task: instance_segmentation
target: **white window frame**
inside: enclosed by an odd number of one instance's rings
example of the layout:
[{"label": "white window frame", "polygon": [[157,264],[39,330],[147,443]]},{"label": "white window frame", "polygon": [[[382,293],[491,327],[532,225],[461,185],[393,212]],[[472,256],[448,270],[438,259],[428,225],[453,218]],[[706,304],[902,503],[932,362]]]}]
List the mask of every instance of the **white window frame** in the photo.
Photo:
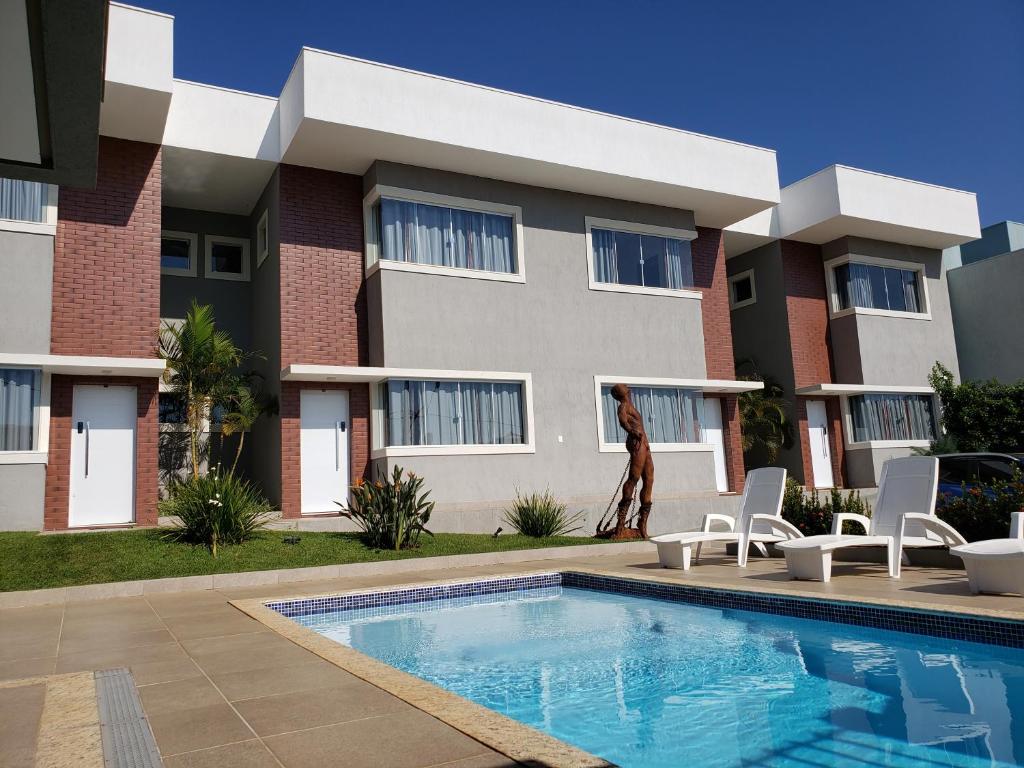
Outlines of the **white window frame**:
[{"label": "white window frame", "polygon": [[[256,249],[257,253],[256,260],[256,267],[258,270],[269,255],[269,223],[268,210],[264,210],[258,221],[256,228]],[[262,237],[262,246],[260,241]]]},{"label": "white window frame", "polygon": [[34,409],[33,420],[33,449],[26,451],[0,451],[0,465],[48,464],[49,425],[50,421],[50,406],[51,374],[35,366],[3,363],[0,367],[11,369],[27,369],[40,371],[40,391],[39,402]]},{"label": "white window frame", "polygon": [[[604,433],[602,393],[602,387],[621,383],[631,386],[680,388],[702,390],[702,386],[694,380],[688,379],[625,377],[618,377],[603,375],[594,376],[595,410],[599,453],[627,453],[626,443],[616,443],[608,442]],[[714,444],[701,442],[689,443],[660,443],[650,442],[650,450],[655,453],[714,452]]]},{"label": "white window frame", "polygon": [[161,239],[167,238],[172,239],[187,240],[189,244],[189,267],[184,269],[165,267],[161,266],[160,273],[166,275],[188,277],[197,277],[198,258],[197,254],[198,248],[198,237],[196,233],[167,230],[161,230]]},{"label": "white window frame", "polygon": [[[245,282],[250,280],[250,241],[246,238],[216,235],[204,235],[205,250],[204,277],[210,279],[214,279]],[[212,249],[214,244],[236,245],[242,248],[242,273],[238,274],[212,271]]]},{"label": "white window frame", "polygon": [[696,231],[586,216],[585,223],[586,260],[588,273],[589,290],[623,293],[663,296],[701,300],[704,293],[695,289],[677,289],[604,283],[595,280],[593,257],[592,232],[594,228],[632,234],[657,236],[689,241],[691,245],[691,264],[692,262],[692,241],[698,237]]},{"label": "white window frame", "polygon": [[[526,283],[526,263],[524,253],[524,230],[522,222],[522,210],[520,206],[478,200],[383,185],[375,185],[363,199],[366,260],[365,276],[369,277],[380,270],[387,270],[441,275],[464,278],[516,283]],[[387,260],[380,257],[381,247],[373,209],[382,198],[447,207],[461,210],[509,216],[513,217],[513,232],[516,272],[510,273]]]},{"label": "white window frame", "polygon": [[843,394],[840,398],[841,413],[843,422],[845,448],[849,450],[911,448],[928,448],[931,444],[929,440],[878,440],[854,441],[854,429],[849,399],[852,396],[879,394],[898,395],[921,395],[930,396],[932,400],[933,429],[937,437],[940,431],[939,416],[939,402],[933,390],[925,389],[918,391],[888,390],[880,388],[872,391],[858,392],[854,395]]},{"label": "white window frame", "polygon": [[44,208],[44,222],[30,222],[18,220],[0,218],[0,231],[19,232],[52,236],[56,234],[58,202],[58,186],[54,184],[45,184],[47,191],[47,198]]},{"label": "white window frame", "polygon": [[[904,261],[852,254],[847,254],[825,262],[824,267],[829,296],[829,317],[833,319],[853,314],[867,316],[878,316],[929,321],[932,319],[925,264],[918,262]],[[924,312],[911,312],[859,307],[840,308],[838,290],[835,274],[836,267],[852,262],[917,272],[919,299],[923,304]]]},{"label": "white window frame", "polygon": [[[748,306],[756,303],[757,297],[754,269],[749,269],[731,276],[728,279],[728,287],[729,293],[730,309],[733,310]],[[751,298],[740,301],[735,301],[734,288],[734,284],[744,279],[749,279],[751,290]]]},{"label": "white window frame", "polygon": [[[528,373],[481,371],[460,371],[417,369],[406,371],[396,371],[385,379],[370,385],[370,396],[372,428],[371,459],[419,456],[493,455],[508,454],[535,454],[535,438],[532,375]],[[404,379],[437,381],[521,383],[523,392],[523,422],[526,433],[524,444],[506,444],[385,446],[386,430],[386,406],[380,395],[381,384],[391,379]]]}]

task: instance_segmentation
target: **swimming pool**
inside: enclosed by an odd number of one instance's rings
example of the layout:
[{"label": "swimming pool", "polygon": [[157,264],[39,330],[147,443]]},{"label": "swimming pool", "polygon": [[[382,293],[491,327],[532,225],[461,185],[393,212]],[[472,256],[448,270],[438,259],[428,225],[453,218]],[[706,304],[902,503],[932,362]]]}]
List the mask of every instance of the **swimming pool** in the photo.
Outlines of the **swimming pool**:
[{"label": "swimming pool", "polygon": [[[1024,765],[1024,652],[1020,625],[876,608],[688,588],[641,589],[622,580],[585,578],[571,573],[418,589],[268,605],[320,634],[622,766],[874,766],[911,768]],[[924,635],[881,628],[887,626],[916,626]],[[965,637],[981,637],[1004,645],[969,641]],[[802,615],[832,616],[831,622]]]}]

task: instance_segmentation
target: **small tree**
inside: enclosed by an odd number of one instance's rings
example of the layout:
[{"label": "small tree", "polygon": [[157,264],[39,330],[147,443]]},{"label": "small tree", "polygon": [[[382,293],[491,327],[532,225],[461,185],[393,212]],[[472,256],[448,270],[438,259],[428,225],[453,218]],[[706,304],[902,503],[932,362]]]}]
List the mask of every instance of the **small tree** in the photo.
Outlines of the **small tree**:
[{"label": "small tree", "polygon": [[764,389],[741,393],[738,397],[738,405],[742,450],[746,453],[759,450],[770,465],[776,461],[780,451],[793,445],[792,428],[787,416],[788,401],[784,398],[784,390],[773,380],[762,376],[753,360],[737,362],[737,368],[748,367],[751,372],[741,375],[740,380],[764,382]]},{"label": "small tree", "polygon": [[238,441],[230,471],[232,475],[236,470],[243,448],[246,434],[261,416],[273,410],[275,403],[264,395],[255,385],[254,376],[239,378],[231,389],[225,393],[221,403],[225,409],[221,423],[221,452],[223,452],[223,439],[238,433]]},{"label": "small tree", "polygon": [[1002,451],[1015,452],[1024,451],[1024,380],[1007,386],[995,380],[984,382],[969,381],[957,384],[951,371],[937,361],[929,377],[929,382],[940,399],[942,406],[941,422],[944,430],[959,451]]}]

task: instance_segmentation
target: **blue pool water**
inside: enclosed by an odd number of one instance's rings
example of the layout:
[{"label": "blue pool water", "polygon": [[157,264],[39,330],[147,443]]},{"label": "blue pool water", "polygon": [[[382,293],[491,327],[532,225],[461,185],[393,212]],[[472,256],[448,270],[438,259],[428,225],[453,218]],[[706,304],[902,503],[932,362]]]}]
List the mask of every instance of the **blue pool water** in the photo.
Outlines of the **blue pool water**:
[{"label": "blue pool water", "polygon": [[328,637],[627,768],[734,766],[917,768],[1024,765],[1024,650],[737,610],[725,610],[563,587],[547,587],[511,593],[305,616],[294,619]]}]

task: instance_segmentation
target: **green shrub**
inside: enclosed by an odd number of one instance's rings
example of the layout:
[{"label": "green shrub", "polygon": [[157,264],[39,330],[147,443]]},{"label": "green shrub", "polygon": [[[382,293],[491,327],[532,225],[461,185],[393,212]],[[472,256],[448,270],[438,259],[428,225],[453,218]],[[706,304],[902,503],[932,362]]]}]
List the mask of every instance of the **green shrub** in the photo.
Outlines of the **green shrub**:
[{"label": "green shrub", "polygon": [[998,538],[1006,538],[1009,534],[1011,513],[1024,510],[1024,478],[1019,473],[1012,482],[996,481],[986,485],[968,488],[964,484],[961,497],[944,494],[938,498],[936,514],[939,518],[951,525],[969,541],[975,541]]},{"label": "green shrub", "polygon": [[943,428],[953,439],[960,452],[989,451],[1012,452],[1024,451],[1024,380],[1013,384],[1002,384],[996,381],[955,383],[952,373],[937,362],[928,379],[942,403],[941,418]]},{"label": "green shrub", "polygon": [[167,533],[168,537],[181,541],[206,545],[216,558],[218,545],[240,544],[250,538],[267,520],[272,510],[271,506],[254,485],[231,474],[214,470],[208,474],[173,480],[168,489],[168,498],[160,503],[160,514],[179,517],[180,523]]},{"label": "green shrub", "polygon": [[397,550],[416,546],[421,532],[433,535],[426,527],[434,508],[434,502],[428,501],[429,491],[420,493],[424,480],[410,471],[404,480],[402,467],[395,467],[391,480],[377,481],[370,483],[360,479],[350,488],[351,500],[348,505],[342,504],[342,516],[353,520],[361,529],[365,544],[376,549]]},{"label": "green shrub", "polygon": [[[834,513],[852,513],[870,517],[871,512],[870,507],[861,497],[859,491],[851,491],[846,494],[837,489],[832,489],[823,501],[818,490],[814,490],[808,495],[795,479],[788,477],[783,500],[783,518],[792,523],[806,536],[831,533]],[[845,523],[843,533],[863,533],[859,526],[853,523]]]},{"label": "green shrub", "polygon": [[503,520],[521,534],[532,537],[549,537],[566,535],[580,529],[579,523],[585,515],[582,511],[574,515],[569,515],[565,504],[558,502],[547,489],[543,494],[533,493],[523,497],[518,491],[511,508],[505,511]]}]

